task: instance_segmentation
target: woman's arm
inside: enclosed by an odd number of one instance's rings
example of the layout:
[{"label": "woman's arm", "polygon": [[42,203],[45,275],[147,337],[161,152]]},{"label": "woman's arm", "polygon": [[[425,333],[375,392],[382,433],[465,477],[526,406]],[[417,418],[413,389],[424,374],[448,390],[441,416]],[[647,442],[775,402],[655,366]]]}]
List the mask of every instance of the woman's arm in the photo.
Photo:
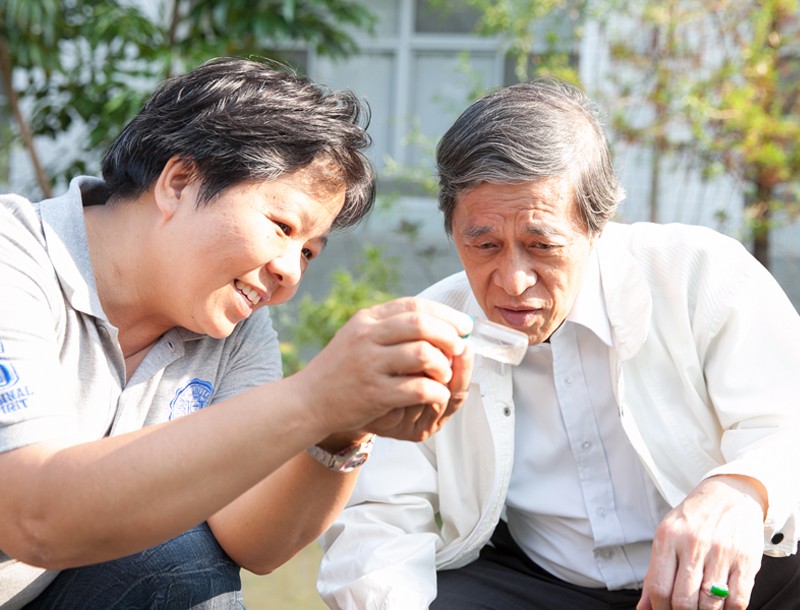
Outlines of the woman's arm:
[{"label": "woman's arm", "polygon": [[[351,486],[353,476],[330,472],[299,453],[338,431],[395,427],[400,435],[417,440],[436,430],[461,400],[448,387],[454,377],[451,363],[465,348],[460,336],[467,333],[470,322],[464,315],[444,307],[413,299],[402,299],[358,313],[304,370],[289,378],[255,388],[240,395],[177,420],[124,435],[72,446],[43,442],[0,454],[0,477],[4,487],[0,499],[0,546],[8,555],[30,564],[55,569],[106,560],[149,548],[212,516],[290,460],[271,483],[264,483],[244,497],[263,499],[263,492],[271,502],[287,502],[276,490],[306,490],[285,512],[293,515],[322,486],[331,496],[319,494],[319,505],[309,507],[299,528],[302,532],[278,540],[277,545],[311,538],[341,505]],[[281,530],[287,523],[269,518],[260,523]],[[294,476],[304,476],[315,471],[314,477],[296,482]]]}]

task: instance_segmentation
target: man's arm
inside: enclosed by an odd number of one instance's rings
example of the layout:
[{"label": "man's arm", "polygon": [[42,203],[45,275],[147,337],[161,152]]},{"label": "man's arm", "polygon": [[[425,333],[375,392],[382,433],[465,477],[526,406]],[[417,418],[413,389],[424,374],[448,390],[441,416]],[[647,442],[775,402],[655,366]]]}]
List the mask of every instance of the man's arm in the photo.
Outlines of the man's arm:
[{"label": "man's arm", "polygon": [[[770,274],[738,244],[729,241],[723,256],[707,257],[697,282],[696,310],[692,312],[697,351],[703,366],[703,382],[721,432],[718,451],[724,462],[710,472],[664,520],[657,530],[640,609],[691,608],[720,608],[720,601],[708,593],[711,585],[727,585],[730,592],[725,601],[725,609],[746,609],[760,563],[773,535],[796,521],[799,503],[800,426],[796,407],[800,384],[796,369],[800,350],[800,316]],[[797,542],[794,536],[785,542],[793,553]]]},{"label": "man's arm", "polygon": [[365,467],[349,505],[320,540],[325,552],[318,578],[318,591],[328,606],[335,610],[356,608],[367,610],[394,608],[405,610],[426,610],[436,595],[436,547],[441,543],[434,505],[437,492],[436,472],[422,445],[379,438],[373,457]]}]

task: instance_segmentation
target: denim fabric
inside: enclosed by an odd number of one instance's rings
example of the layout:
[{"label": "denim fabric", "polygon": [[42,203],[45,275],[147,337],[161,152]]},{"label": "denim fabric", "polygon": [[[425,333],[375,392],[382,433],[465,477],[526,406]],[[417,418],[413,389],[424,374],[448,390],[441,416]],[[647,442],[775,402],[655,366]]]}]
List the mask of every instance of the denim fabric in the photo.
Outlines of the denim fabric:
[{"label": "denim fabric", "polygon": [[224,610],[245,608],[241,591],[240,568],[227,555],[216,541],[207,524],[203,523],[171,540],[138,554],[107,562],[62,571],[37,599],[25,606],[25,610],[190,610]]}]

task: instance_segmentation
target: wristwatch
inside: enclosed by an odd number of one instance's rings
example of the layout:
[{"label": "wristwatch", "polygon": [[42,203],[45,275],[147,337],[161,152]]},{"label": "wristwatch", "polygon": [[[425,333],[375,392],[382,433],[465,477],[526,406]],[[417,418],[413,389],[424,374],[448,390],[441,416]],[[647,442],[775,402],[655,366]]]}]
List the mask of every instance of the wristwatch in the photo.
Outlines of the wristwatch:
[{"label": "wristwatch", "polygon": [[335,453],[330,452],[316,445],[307,448],[307,453],[317,461],[329,469],[335,471],[345,473],[351,472],[366,462],[373,447],[375,435],[373,433],[364,440]]}]

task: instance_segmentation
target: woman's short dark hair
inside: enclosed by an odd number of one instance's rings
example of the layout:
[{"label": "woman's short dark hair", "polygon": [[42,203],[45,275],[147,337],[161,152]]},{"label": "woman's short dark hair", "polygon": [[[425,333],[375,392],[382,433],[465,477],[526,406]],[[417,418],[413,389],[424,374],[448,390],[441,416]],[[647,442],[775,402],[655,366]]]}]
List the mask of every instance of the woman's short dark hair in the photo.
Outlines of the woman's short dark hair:
[{"label": "woman's short dark hair", "polygon": [[568,177],[572,183],[580,215],[591,232],[599,233],[613,214],[625,195],[613,168],[606,137],[595,108],[582,90],[559,80],[548,78],[509,86],[495,91],[472,104],[456,121],[443,137],[437,148],[437,158],[439,181],[439,208],[443,211],[446,231],[451,234],[456,195],[485,183],[508,184],[537,181],[545,178]]},{"label": "woman's short dark hair", "polygon": [[366,131],[370,110],[350,90],[332,91],[277,64],[242,59],[222,58],[212,60],[185,74],[164,81],[116,139],[103,158],[102,173],[113,199],[135,198],[147,191],[155,182],[168,160],[176,155],[187,163],[200,182],[200,204],[207,204],[227,188],[242,183],[267,181],[314,166],[313,180],[323,187],[346,188],[345,203],[333,227],[353,226],[372,208],[375,196],[374,170],[362,150],[372,143]]}]

